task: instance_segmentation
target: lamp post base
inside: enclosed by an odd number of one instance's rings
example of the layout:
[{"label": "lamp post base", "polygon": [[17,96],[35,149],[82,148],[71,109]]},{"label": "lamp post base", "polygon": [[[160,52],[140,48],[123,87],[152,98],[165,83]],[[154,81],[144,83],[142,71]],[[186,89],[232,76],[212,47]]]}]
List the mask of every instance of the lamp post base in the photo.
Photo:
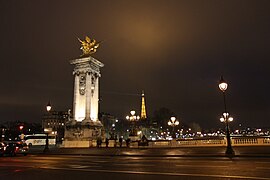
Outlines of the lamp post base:
[{"label": "lamp post base", "polygon": [[49,135],[50,134],[46,133],[46,139],[45,144],[46,142],[44,150],[42,151],[45,153],[49,152]]},{"label": "lamp post base", "polygon": [[235,154],[234,149],[233,151],[232,147],[227,147],[225,154],[230,157],[233,157]]},{"label": "lamp post base", "polygon": [[50,151],[48,147],[45,146],[44,151],[43,149],[43,153],[48,153]]}]

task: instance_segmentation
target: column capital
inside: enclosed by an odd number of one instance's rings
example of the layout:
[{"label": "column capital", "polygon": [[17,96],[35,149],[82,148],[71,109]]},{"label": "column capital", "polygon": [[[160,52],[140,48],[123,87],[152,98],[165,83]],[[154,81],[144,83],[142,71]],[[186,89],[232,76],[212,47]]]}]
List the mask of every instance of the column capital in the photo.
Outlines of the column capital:
[{"label": "column capital", "polygon": [[90,57],[81,58],[72,60],[70,60],[70,64],[75,65],[74,72],[73,70],[73,75],[78,75],[82,73],[95,74],[99,77],[101,76],[100,69],[101,67],[105,67],[103,66],[105,65],[96,59],[90,56]]}]

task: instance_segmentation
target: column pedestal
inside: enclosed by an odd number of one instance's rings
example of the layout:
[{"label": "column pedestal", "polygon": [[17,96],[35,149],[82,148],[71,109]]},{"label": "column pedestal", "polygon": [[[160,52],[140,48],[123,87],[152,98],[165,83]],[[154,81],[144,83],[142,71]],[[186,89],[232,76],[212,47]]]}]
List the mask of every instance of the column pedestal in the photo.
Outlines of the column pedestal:
[{"label": "column pedestal", "polygon": [[74,121],[70,121],[70,123],[67,123],[65,133],[65,138],[63,142],[63,147],[69,148],[80,147],[90,147],[95,146],[91,143],[94,141],[99,137],[103,137],[104,136],[104,132],[102,124],[99,122],[87,122],[81,121],[83,122],[78,122],[74,123]]}]

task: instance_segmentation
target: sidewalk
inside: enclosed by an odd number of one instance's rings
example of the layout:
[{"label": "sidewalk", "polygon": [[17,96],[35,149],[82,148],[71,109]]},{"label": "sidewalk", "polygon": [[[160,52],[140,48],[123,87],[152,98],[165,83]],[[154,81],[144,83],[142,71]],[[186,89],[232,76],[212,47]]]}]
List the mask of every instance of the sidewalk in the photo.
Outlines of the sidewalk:
[{"label": "sidewalk", "polygon": [[[155,148],[157,149],[149,148],[102,148],[58,148],[54,146],[45,154],[56,155],[74,155],[97,156],[123,156],[146,157],[226,157],[225,153],[226,147],[192,147],[170,148]],[[235,155],[237,157],[270,157],[270,147],[263,147],[259,146],[255,147],[250,147],[247,146],[243,147],[234,147]],[[34,148],[30,149],[29,154],[43,154],[43,146],[38,148]]]}]

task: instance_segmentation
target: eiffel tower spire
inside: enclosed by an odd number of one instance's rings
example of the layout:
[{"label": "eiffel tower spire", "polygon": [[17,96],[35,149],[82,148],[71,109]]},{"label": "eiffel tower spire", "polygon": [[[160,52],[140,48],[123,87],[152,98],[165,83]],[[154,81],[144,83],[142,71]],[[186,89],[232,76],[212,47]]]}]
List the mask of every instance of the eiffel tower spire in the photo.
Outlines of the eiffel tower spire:
[{"label": "eiffel tower spire", "polygon": [[144,96],[144,91],[142,91],[142,98],[141,111],[141,119],[146,119],[147,118],[146,113],[145,99]]}]

